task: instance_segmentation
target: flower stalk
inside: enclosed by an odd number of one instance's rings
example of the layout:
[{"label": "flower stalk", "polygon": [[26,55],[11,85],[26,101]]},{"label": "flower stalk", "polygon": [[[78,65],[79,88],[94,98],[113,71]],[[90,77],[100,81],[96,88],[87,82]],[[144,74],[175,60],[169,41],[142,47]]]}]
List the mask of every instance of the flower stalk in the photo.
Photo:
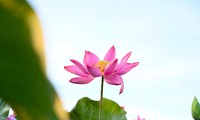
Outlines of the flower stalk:
[{"label": "flower stalk", "polygon": [[99,110],[99,119],[97,120],[102,120],[102,112],[103,98],[103,89],[104,81],[104,77],[102,75],[101,81],[101,85],[100,98],[100,103],[99,107],[100,105]]}]

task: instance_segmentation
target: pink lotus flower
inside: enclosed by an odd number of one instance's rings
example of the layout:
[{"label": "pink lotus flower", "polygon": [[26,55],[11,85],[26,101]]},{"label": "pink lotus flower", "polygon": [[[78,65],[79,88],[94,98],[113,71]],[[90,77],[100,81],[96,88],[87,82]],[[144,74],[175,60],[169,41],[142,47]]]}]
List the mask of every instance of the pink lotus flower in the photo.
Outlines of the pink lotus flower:
[{"label": "pink lotus flower", "polygon": [[131,52],[127,53],[118,64],[118,59],[115,58],[116,53],[115,52],[115,48],[113,45],[108,51],[105,56],[103,60],[101,60],[94,54],[88,51],[85,51],[85,54],[83,62],[84,65],[83,65],[79,62],[77,60],[71,59],[70,61],[75,64],[74,65],[66,66],[64,66],[65,70],[66,70],[74,74],[78,75],[78,77],[73,78],[69,81],[76,84],[86,84],[92,81],[94,78],[102,76],[108,84],[115,85],[121,85],[120,91],[120,95],[123,92],[124,86],[123,80],[121,76],[122,75],[126,74],[128,72],[139,64],[139,62],[129,63],[127,61],[131,54]]},{"label": "pink lotus flower", "polygon": [[125,107],[123,106],[120,107],[124,110],[125,110]]},{"label": "pink lotus flower", "polygon": [[17,115],[14,114],[10,115],[10,116],[5,119],[7,120],[18,120],[15,118],[16,116]]},{"label": "pink lotus flower", "polygon": [[133,119],[133,120],[146,120],[144,118],[142,119],[139,117],[141,116],[137,116],[137,119]]}]

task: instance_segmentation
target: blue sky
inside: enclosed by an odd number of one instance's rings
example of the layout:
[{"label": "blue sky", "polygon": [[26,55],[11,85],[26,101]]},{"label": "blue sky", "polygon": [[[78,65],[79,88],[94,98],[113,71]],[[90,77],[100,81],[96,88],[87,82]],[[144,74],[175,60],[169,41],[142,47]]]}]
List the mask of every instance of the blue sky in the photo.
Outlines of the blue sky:
[{"label": "blue sky", "polygon": [[88,50],[96,54],[101,58],[103,58],[108,49],[114,44],[117,52],[117,58],[121,59],[129,50],[133,52],[128,62],[134,62],[139,61],[140,65],[135,68],[127,74],[123,76],[125,87],[124,92],[120,95],[118,95],[120,87],[105,84],[104,97],[114,100],[119,104],[125,106],[128,120],[132,120],[138,115],[140,115],[148,120],[191,120],[191,105],[194,95],[200,100],[199,90],[200,76],[199,77],[200,67],[200,7],[200,0],[154,0],[150,1],[146,0],[101,0],[59,0],[55,1],[51,0],[28,0],[35,10],[38,15],[42,25],[45,44],[45,49],[47,61],[47,75],[55,87],[63,101],[64,106],[67,110],[71,110],[79,98],[86,96],[95,100],[99,100],[100,78],[98,78],[86,85],[77,85],[67,82],[74,76],[63,69],[63,66],[73,64],[68,60],[71,58],[76,59],[82,62],[84,55],[84,51]]}]

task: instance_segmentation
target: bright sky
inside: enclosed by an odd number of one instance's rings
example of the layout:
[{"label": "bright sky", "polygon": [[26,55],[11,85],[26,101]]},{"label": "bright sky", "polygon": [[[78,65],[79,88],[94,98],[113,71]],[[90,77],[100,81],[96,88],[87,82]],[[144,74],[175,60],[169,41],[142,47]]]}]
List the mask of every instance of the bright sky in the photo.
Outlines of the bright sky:
[{"label": "bright sky", "polygon": [[84,51],[88,50],[103,58],[108,49],[114,44],[117,54],[117,58],[121,59],[129,50],[133,52],[128,62],[134,62],[139,61],[140,65],[135,68],[131,71],[123,76],[125,87],[124,91],[121,95],[117,95],[121,86],[114,86],[105,84],[104,97],[114,100],[120,105],[125,106],[128,120],[135,119],[138,115],[149,120],[191,120],[191,106],[194,95],[200,100],[200,89],[199,85],[200,77],[200,0],[139,0],[141,1],[133,0],[59,0],[55,1],[51,0],[29,0],[36,11],[42,24],[46,50],[47,64],[47,73],[49,78],[55,87],[63,101],[65,108],[70,111],[76,103],[77,100],[85,96],[95,100],[99,100],[100,84],[100,77],[86,85],[77,85],[68,82],[74,75],[64,70],[63,66],[73,64],[68,60],[71,58],[83,62]]}]

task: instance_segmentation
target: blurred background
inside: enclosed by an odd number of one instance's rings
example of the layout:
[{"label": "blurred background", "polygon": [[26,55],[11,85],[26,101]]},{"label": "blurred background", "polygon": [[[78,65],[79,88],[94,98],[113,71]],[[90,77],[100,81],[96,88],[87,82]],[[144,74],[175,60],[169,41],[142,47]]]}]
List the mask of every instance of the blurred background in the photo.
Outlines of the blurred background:
[{"label": "blurred background", "polygon": [[82,62],[85,50],[91,51],[103,59],[104,55],[113,44],[116,48],[117,58],[121,59],[129,50],[133,52],[128,62],[133,62],[140,61],[139,65],[131,71],[123,76],[125,87],[123,94],[119,95],[120,86],[114,86],[105,84],[104,88],[104,97],[114,100],[120,105],[125,107],[128,120],[136,119],[138,115],[149,120],[188,120],[192,119],[191,112],[191,106],[194,96],[200,99],[200,89],[199,85],[200,77],[200,52],[200,0],[155,0],[151,1],[145,0],[101,0],[59,0],[55,1],[51,0],[28,0],[38,15],[42,26],[44,39],[47,65],[47,75],[55,87],[62,100],[66,110],[70,111],[79,99],[85,96],[95,100],[99,100],[100,94],[100,82],[101,78],[98,78],[86,85],[81,85],[73,84],[68,82],[74,75],[64,70],[63,66],[72,64],[69,59],[75,59]]}]

